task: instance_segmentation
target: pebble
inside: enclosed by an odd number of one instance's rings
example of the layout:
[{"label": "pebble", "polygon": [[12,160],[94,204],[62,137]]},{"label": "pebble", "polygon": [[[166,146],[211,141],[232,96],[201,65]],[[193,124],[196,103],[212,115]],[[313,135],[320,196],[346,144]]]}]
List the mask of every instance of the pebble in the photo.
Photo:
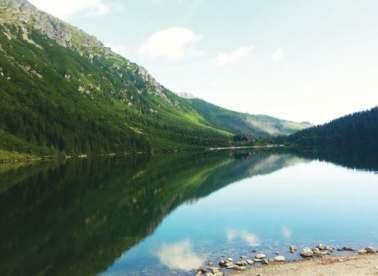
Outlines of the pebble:
[{"label": "pebble", "polygon": [[276,262],[285,262],[286,260],[287,259],[283,256],[279,255],[275,257],[272,259]]},{"label": "pebble", "polygon": [[262,259],[266,258],[266,255],[262,253],[260,253],[256,255],[255,258],[258,259]]},{"label": "pebble", "polygon": [[292,253],[292,254],[298,251],[298,247],[294,245],[291,245],[289,248],[290,253]]},{"label": "pebble", "polygon": [[302,253],[301,251],[300,255],[305,258],[313,257],[314,253],[310,248],[303,248]]},{"label": "pebble", "polygon": [[237,267],[238,266],[247,266],[247,262],[243,260],[242,260],[238,262],[236,262]]},{"label": "pebble", "polygon": [[356,251],[352,248],[348,247],[343,247],[336,250],[339,251],[348,251],[352,252]]},{"label": "pebble", "polygon": [[358,251],[358,254],[362,255],[367,254],[367,250],[366,249],[362,249]]},{"label": "pebble", "polygon": [[377,250],[375,248],[371,247],[366,247],[365,250],[367,253],[368,254],[373,254],[377,253]]},{"label": "pebble", "polygon": [[246,267],[244,266],[234,266],[232,269],[239,271],[247,270],[246,269]]},{"label": "pebble", "polygon": [[250,259],[247,259],[246,261],[249,265],[253,265],[254,263],[254,261]]}]

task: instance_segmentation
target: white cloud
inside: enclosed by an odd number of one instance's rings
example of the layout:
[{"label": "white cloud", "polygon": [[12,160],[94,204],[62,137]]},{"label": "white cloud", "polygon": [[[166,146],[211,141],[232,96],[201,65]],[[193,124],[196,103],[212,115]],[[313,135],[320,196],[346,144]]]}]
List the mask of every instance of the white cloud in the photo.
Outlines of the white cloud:
[{"label": "white cloud", "polygon": [[285,59],[286,57],[286,55],[283,49],[281,48],[279,48],[275,50],[272,55],[272,60],[275,61],[281,61]]},{"label": "white cloud", "polygon": [[236,239],[240,239],[247,243],[248,245],[253,247],[258,246],[260,245],[260,241],[258,237],[254,234],[244,230],[231,229],[227,231],[227,237],[228,241],[232,241]]},{"label": "white cloud", "polygon": [[242,47],[230,52],[220,52],[218,53],[216,59],[215,57],[215,61],[218,65],[222,66],[239,62],[250,55],[253,50],[253,47]]},{"label": "white cloud", "polygon": [[165,29],[151,35],[145,43],[141,47],[139,50],[139,55],[150,58],[167,58],[173,60],[178,60],[183,58],[188,55],[191,51],[195,50],[193,46],[200,38],[199,36],[195,34],[192,30],[186,28],[178,27],[174,27]]},{"label": "white cloud", "polygon": [[103,0],[29,0],[31,3],[40,9],[45,11],[51,14],[64,20],[66,20],[72,16],[80,13],[82,15],[101,16],[107,14],[110,10],[109,6],[106,5]]},{"label": "white cloud", "polygon": [[158,251],[156,255],[159,259],[161,263],[171,269],[177,269],[187,271],[198,268],[202,265],[203,261],[201,257],[197,255],[193,252],[191,242],[188,240],[183,241],[167,245],[163,245]]}]

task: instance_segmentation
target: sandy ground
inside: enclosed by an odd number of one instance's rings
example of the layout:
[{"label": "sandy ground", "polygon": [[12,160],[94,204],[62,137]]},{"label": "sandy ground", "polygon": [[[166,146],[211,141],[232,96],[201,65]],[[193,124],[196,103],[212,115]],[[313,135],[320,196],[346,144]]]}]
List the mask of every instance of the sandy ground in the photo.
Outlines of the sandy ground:
[{"label": "sandy ground", "polygon": [[272,264],[261,267],[248,270],[243,272],[235,273],[232,275],[249,276],[255,276],[259,275],[263,276],[278,275],[289,276],[287,275],[304,276],[331,276],[335,275],[340,276],[354,276],[369,275],[378,276],[378,254],[373,255],[369,255],[345,257],[325,257],[321,259],[316,259],[293,262],[289,262],[282,264]]}]

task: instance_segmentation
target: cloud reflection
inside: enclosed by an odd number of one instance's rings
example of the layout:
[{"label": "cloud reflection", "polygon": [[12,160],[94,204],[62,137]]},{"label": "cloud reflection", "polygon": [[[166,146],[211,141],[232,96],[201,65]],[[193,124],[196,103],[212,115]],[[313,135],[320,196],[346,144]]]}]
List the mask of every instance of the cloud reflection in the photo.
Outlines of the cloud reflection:
[{"label": "cloud reflection", "polygon": [[292,231],[289,227],[286,226],[282,227],[281,232],[281,233],[283,237],[288,239],[292,237]]},{"label": "cloud reflection", "polygon": [[240,239],[247,243],[250,246],[254,246],[252,247],[258,246],[260,245],[260,241],[258,237],[253,233],[243,230],[233,229],[231,229],[227,231],[227,237],[228,241],[232,241],[236,239]]},{"label": "cloud reflection", "polygon": [[176,243],[168,244],[161,246],[156,255],[159,259],[161,264],[166,266],[171,269],[177,269],[187,271],[198,268],[203,264],[203,259],[199,256],[194,253],[192,249],[192,243],[188,240],[184,240],[186,241],[181,241]]}]

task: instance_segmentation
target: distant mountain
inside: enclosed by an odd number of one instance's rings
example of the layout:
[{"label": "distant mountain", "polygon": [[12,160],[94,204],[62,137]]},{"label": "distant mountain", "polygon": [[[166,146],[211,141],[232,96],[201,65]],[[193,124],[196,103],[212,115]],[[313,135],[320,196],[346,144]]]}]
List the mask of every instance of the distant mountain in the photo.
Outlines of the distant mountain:
[{"label": "distant mountain", "polygon": [[311,124],[306,122],[300,123],[282,120],[270,116],[262,115],[253,115],[246,113],[241,113],[225,109],[207,102],[200,99],[191,99],[192,107],[213,125],[220,129],[231,132],[232,133],[247,134],[262,138],[267,137],[292,134],[298,131],[312,126]]},{"label": "distant mountain", "polygon": [[323,149],[336,149],[340,150],[343,149],[349,151],[351,148],[356,149],[363,148],[364,150],[371,149],[378,150],[378,106],[370,110],[351,114],[335,120],[323,125],[310,128],[296,133],[288,138],[289,143],[297,146],[306,147],[317,147]]},{"label": "distant mountain", "polygon": [[258,136],[292,133],[286,129],[281,133],[278,128],[272,132],[259,130],[271,128],[262,120],[258,121],[260,127],[237,126],[244,121],[237,118],[225,120],[213,120],[208,111],[201,108],[190,99],[181,98],[157,82],[145,69],[113,52],[95,38],[64,22],[37,9],[26,0],[0,0],[0,150],[28,152],[35,152],[39,154],[49,154],[53,152],[64,152],[68,154],[99,152],[144,151],[168,149],[173,150],[177,149],[231,144],[234,133],[245,132]]}]

